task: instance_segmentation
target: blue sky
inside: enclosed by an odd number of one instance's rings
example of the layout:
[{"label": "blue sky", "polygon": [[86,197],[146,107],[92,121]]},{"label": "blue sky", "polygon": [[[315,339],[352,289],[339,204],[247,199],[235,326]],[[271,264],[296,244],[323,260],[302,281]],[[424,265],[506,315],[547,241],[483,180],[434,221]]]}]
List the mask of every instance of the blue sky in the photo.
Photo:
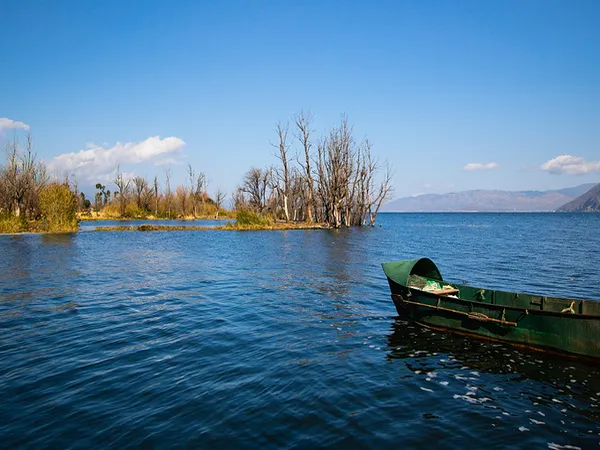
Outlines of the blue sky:
[{"label": "blue sky", "polygon": [[316,136],[337,124],[342,113],[347,114],[358,140],[369,137],[375,155],[395,167],[395,197],[473,189],[554,189],[600,180],[600,1],[550,1],[274,1],[55,1],[0,0],[0,140],[30,128],[37,153],[59,175],[74,173],[81,187],[111,180],[117,163],[125,173],[164,178],[165,167],[170,169],[174,183],[184,183],[187,163],[208,176],[210,192],[218,187],[230,192],[250,167],[274,164],[275,125],[303,109],[313,113]]}]

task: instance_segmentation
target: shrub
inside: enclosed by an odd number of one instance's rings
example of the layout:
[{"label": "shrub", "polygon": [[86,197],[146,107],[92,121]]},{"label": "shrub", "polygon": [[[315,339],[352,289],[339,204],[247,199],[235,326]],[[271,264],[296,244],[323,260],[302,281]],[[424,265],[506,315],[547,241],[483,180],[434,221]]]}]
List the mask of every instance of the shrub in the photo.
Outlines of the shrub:
[{"label": "shrub", "polygon": [[17,233],[22,231],[22,221],[10,214],[0,215],[0,233]]},{"label": "shrub", "polygon": [[125,218],[140,218],[146,215],[144,213],[135,203],[129,203],[126,207],[123,216]]},{"label": "shrub", "polygon": [[250,210],[239,210],[237,213],[235,225],[240,226],[267,226],[271,225],[271,220],[265,217]]},{"label": "shrub", "polygon": [[46,231],[76,231],[78,227],[76,216],[77,206],[77,199],[67,184],[51,183],[40,190],[40,209],[42,218],[44,222],[44,227]]},{"label": "shrub", "polygon": [[111,203],[104,206],[101,211],[102,215],[107,218],[120,218],[120,213],[119,206],[120,205]]}]

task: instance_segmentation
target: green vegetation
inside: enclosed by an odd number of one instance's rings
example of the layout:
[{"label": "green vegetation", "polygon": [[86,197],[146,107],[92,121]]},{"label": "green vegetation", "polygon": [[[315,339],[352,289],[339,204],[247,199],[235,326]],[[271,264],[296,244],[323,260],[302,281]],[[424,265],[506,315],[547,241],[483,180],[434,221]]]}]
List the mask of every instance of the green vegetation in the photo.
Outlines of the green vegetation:
[{"label": "green vegetation", "polygon": [[0,215],[0,233],[17,233],[25,230],[24,229],[22,222],[19,218],[6,214]]},{"label": "green vegetation", "polygon": [[70,189],[68,185],[55,182],[40,187],[37,196],[35,213],[15,215],[5,211],[0,215],[0,233],[41,232],[66,232],[78,230],[78,222],[76,216],[76,199],[74,194]]},{"label": "green vegetation", "polygon": [[41,188],[39,196],[40,210],[44,230],[49,232],[70,231],[77,231],[78,227],[78,222],[76,217],[77,201],[76,197],[67,184],[52,183]]},{"label": "green vegetation", "polygon": [[231,225],[239,227],[250,227],[254,226],[261,227],[267,227],[272,225],[273,221],[266,217],[255,212],[251,210],[242,209],[238,211],[236,217],[236,221]]}]

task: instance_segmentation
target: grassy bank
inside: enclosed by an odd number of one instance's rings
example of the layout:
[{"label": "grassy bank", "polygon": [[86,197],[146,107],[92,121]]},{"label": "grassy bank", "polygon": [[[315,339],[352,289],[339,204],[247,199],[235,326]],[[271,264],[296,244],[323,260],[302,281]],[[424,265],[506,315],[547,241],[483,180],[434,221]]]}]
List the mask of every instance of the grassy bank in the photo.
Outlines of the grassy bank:
[{"label": "grassy bank", "polygon": [[[236,220],[217,227],[189,225],[191,226],[169,225],[160,225],[149,223],[136,226],[108,226],[96,227],[93,231],[199,231],[214,230],[237,231],[268,230],[291,230],[324,229],[330,228],[325,224],[302,222],[284,222],[274,220],[270,217],[257,214],[251,211],[243,210],[235,214]],[[73,232],[78,231],[78,226],[76,221],[56,223],[45,220],[29,221],[11,216],[0,216],[0,234],[63,232]],[[79,221],[120,220],[135,220],[131,218],[122,218],[101,212],[88,214],[78,214]],[[197,217],[190,216],[177,220],[214,220],[214,217]],[[166,219],[148,216],[141,220],[164,220]],[[225,220],[231,219],[231,212],[228,217],[221,217]]]},{"label": "grassy bank", "polygon": [[212,227],[200,226],[171,226],[148,224],[144,224],[137,226],[117,226],[97,227],[92,231],[98,231],[102,232],[111,231],[140,231],[144,232],[151,231],[198,231],[215,230],[238,231],[265,230],[294,230],[317,229],[324,229],[328,228],[325,224],[303,223],[275,223],[263,225],[251,224],[253,225],[243,225],[235,223],[229,223],[223,226]]},{"label": "grassy bank", "polygon": [[26,202],[15,202],[4,208],[0,205],[0,233],[47,232],[72,232],[78,230],[78,222],[76,216],[76,198],[67,183],[51,182],[40,187],[33,197]]},{"label": "grassy bank", "polygon": [[297,222],[287,222],[276,221],[269,217],[261,215],[249,210],[239,210],[236,215],[236,220],[228,223],[222,226],[211,227],[201,226],[170,226],[164,225],[144,224],[137,226],[118,226],[96,227],[94,231],[176,231],[221,230],[239,231],[262,230],[287,230],[310,229],[322,229],[329,228],[324,224],[319,223]]},{"label": "grassy bank", "polygon": [[78,212],[77,217],[79,221],[93,221],[110,220],[117,221],[140,220],[156,221],[163,220],[183,220],[187,221],[198,220],[233,220],[237,218],[235,212],[224,210],[220,210],[218,219],[215,218],[215,214],[205,215],[199,215],[195,216],[191,215],[174,217],[156,216],[152,214],[140,214],[124,217],[113,209],[107,208],[98,212],[94,211],[88,212]]},{"label": "grassy bank", "polygon": [[12,216],[0,217],[0,234],[38,233],[56,233],[75,232],[79,229],[76,222],[55,223],[44,220],[26,220]]}]

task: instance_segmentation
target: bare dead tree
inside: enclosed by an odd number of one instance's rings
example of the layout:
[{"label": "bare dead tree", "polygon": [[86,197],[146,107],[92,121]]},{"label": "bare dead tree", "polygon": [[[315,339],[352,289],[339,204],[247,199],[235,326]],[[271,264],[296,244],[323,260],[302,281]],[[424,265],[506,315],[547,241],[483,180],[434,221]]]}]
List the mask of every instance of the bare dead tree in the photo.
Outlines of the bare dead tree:
[{"label": "bare dead tree", "polygon": [[[45,172],[45,167],[36,161],[36,156],[33,150],[33,143],[30,131],[25,132],[25,151],[22,160],[22,175],[24,188],[23,205],[27,218],[36,218],[39,201],[39,191],[45,184],[47,180],[40,178],[40,168],[43,167]],[[68,186],[68,179],[66,184]]]},{"label": "bare dead tree", "polygon": [[138,176],[133,179],[134,186],[135,190],[136,200],[137,205],[140,210],[144,209],[143,200],[144,194],[148,187],[147,181],[144,177]]},{"label": "bare dead tree", "polygon": [[294,167],[291,172],[290,201],[291,216],[293,221],[300,221],[307,220],[306,213],[307,215],[306,208],[308,203],[306,198],[307,194],[306,183],[305,177],[301,171]]},{"label": "bare dead tree", "polygon": [[167,206],[167,214],[168,218],[171,218],[171,206],[172,198],[171,187],[170,182],[171,172],[169,168],[165,168],[165,177],[166,181],[165,188],[165,199]]},{"label": "bare dead tree", "polygon": [[144,214],[150,213],[152,209],[151,207],[152,201],[154,194],[153,188],[152,188],[145,179],[145,183],[146,182],[141,195],[141,208]]},{"label": "bare dead tree", "polygon": [[304,164],[300,161],[303,171],[306,184],[306,200],[305,198],[307,219],[308,222],[313,222],[313,209],[314,187],[311,166],[311,149],[312,145],[311,140],[311,129],[310,129],[312,118],[310,112],[301,111],[295,118],[295,123],[298,130],[297,139],[300,141],[304,155]]},{"label": "bare dead tree", "polygon": [[206,194],[208,183],[206,175],[201,171],[198,175],[197,179],[196,192],[196,196],[200,196],[202,200],[202,215],[206,215],[206,198],[207,194]]},{"label": "bare dead tree", "polygon": [[[6,142],[5,150],[6,154],[5,164],[0,167],[0,216],[11,216],[18,219],[26,230],[28,220],[37,220],[41,218],[41,200],[40,195],[48,182],[46,167],[37,157],[34,151],[32,135],[28,130],[23,133],[24,139],[23,147],[16,130],[13,130],[12,139]],[[69,178],[65,177],[64,185],[69,186]]]},{"label": "bare dead tree", "polygon": [[176,203],[179,208],[179,215],[182,217],[186,217],[187,211],[187,201],[189,193],[185,186],[177,186],[175,194]]},{"label": "bare dead tree", "polygon": [[279,121],[276,126],[276,131],[279,143],[277,145],[279,152],[277,156],[281,163],[281,168],[277,170],[279,181],[277,187],[281,197],[283,210],[286,222],[289,222],[290,217],[289,210],[290,180],[290,175],[288,153],[289,148],[287,144],[288,124],[284,125]]},{"label": "bare dead tree", "polygon": [[250,208],[248,201],[244,192],[241,186],[239,186],[232,192],[231,202],[231,208],[237,211],[245,210]]},{"label": "bare dead tree", "polygon": [[380,185],[380,187],[376,197],[374,198],[369,207],[369,217],[371,226],[374,227],[376,218],[381,206],[386,199],[391,195],[393,191],[392,180],[393,176],[393,172],[390,165],[386,161],[385,168],[384,177]]},{"label": "bare dead tree", "polygon": [[321,222],[330,223],[330,204],[329,185],[327,181],[326,169],[325,164],[326,158],[325,153],[326,141],[323,137],[318,143],[317,148],[317,194],[321,207],[318,221]]},{"label": "bare dead tree", "polygon": [[0,216],[9,213],[10,197],[6,180],[6,170],[4,166],[0,165]]},{"label": "bare dead tree", "polygon": [[117,166],[115,178],[112,182],[118,187],[119,203],[119,207],[121,216],[125,215],[127,196],[130,186],[131,180],[126,180],[120,170],[120,166]]},{"label": "bare dead tree", "polygon": [[155,174],[153,182],[153,189],[155,204],[155,217],[158,217],[158,213],[159,195],[159,186],[157,177]]},{"label": "bare dead tree", "polygon": [[338,126],[331,129],[326,136],[316,141],[316,155],[312,153],[311,126],[312,116],[308,113],[301,112],[294,117],[296,136],[302,148],[301,156],[290,158],[287,140],[288,126],[277,123],[276,130],[279,141],[275,147],[279,150],[276,156],[281,164],[275,169],[252,169],[245,174],[243,182],[231,196],[236,208],[250,207],[261,213],[266,210],[271,210],[275,217],[284,217],[286,221],[293,220],[321,221],[335,228],[369,224],[373,226],[379,209],[391,191],[391,174],[388,166],[381,185],[375,185],[380,167],[378,161],[371,155],[371,144],[367,139],[357,145],[353,136],[353,129],[344,114]]},{"label": "bare dead tree", "polygon": [[215,206],[216,208],[215,219],[218,219],[219,215],[219,211],[221,207],[223,202],[227,196],[222,190],[218,188],[216,191],[215,196]]},{"label": "bare dead tree", "polygon": [[25,149],[21,152],[16,129],[11,142],[7,143],[6,152],[6,165],[2,173],[3,194],[5,203],[4,210],[16,217],[35,218],[38,214],[39,190],[48,182],[44,165],[36,161],[36,156],[33,150],[32,137],[30,132],[25,132]]},{"label": "bare dead tree", "polygon": [[196,201],[196,195],[195,191],[196,185],[195,180],[196,182],[195,174],[191,165],[191,164],[188,163],[188,174],[190,185],[190,197],[192,205],[192,210],[194,218],[198,217],[197,216]]},{"label": "bare dead tree", "polygon": [[271,175],[269,170],[264,170],[257,168],[251,168],[244,176],[242,183],[238,188],[241,193],[248,196],[247,202],[250,208],[261,214],[266,208],[268,188],[271,180]]},{"label": "bare dead tree", "polygon": [[351,182],[354,169],[354,158],[355,154],[351,129],[345,116],[343,116],[339,127],[332,129],[329,134],[318,146],[317,170],[319,181],[319,191],[325,211],[325,221],[334,228],[340,228],[342,224],[349,225],[345,218],[349,212]]}]

